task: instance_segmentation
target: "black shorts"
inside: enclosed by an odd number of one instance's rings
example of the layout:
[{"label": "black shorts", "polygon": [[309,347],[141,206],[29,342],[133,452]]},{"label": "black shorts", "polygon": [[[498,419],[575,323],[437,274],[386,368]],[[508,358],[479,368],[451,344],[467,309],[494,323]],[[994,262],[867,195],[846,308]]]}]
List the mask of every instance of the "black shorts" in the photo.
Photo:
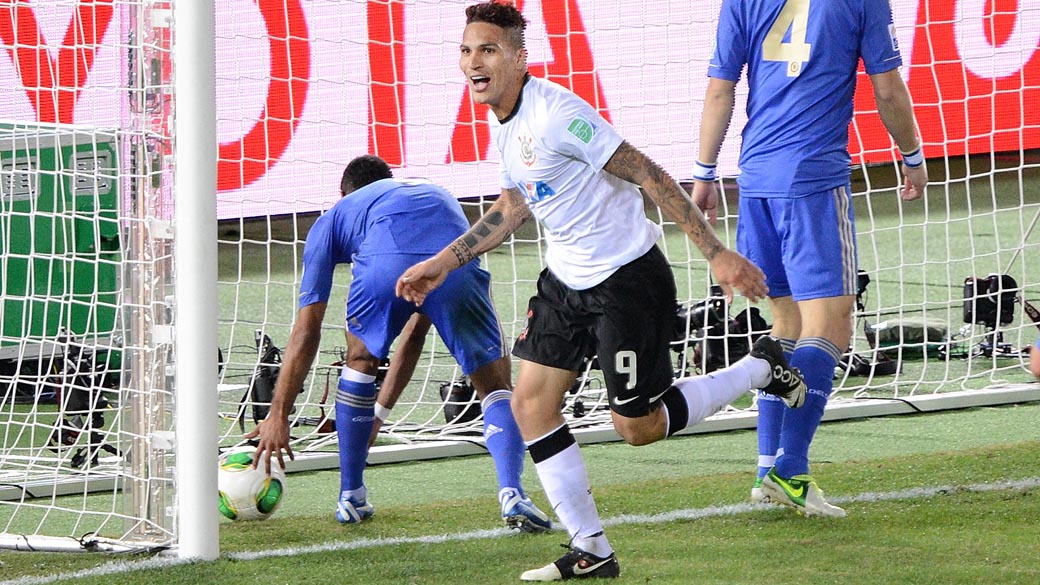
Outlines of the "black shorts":
[{"label": "black shorts", "polygon": [[578,371],[586,358],[596,355],[603,373],[611,410],[627,417],[641,417],[658,408],[659,398],[671,386],[673,375],[669,345],[673,338],[676,312],[676,288],[673,273],[663,253],[655,245],[643,256],[621,267],[604,282],[585,290],[571,290],[545,268],[539,276],[536,295],[529,300],[527,325],[514,344],[513,355],[521,359],[555,368]]}]

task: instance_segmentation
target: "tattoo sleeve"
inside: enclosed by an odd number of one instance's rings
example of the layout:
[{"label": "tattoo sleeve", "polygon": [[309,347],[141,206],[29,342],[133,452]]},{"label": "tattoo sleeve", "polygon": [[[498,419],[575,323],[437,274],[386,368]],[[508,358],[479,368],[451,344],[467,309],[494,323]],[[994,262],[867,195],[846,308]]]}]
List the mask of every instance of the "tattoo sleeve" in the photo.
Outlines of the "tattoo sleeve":
[{"label": "tattoo sleeve", "polygon": [[500,244],[532,215],[518,189],[503,190],[500,197],[484,215],[464,234],[449,246],[449,250],[454,254],[460,266],[467,263],[483,253],[495,248]]},{"label": "tattoo sleeve", "polygon": [[604,167],[606,171],[622,179],[639,185],[651,200],[659,206],[665,214],[681,228],[698,248],[707,260],[711,260],[725,248],[704,216],[679,184],[661,167],[627,142],[623,141]]}]

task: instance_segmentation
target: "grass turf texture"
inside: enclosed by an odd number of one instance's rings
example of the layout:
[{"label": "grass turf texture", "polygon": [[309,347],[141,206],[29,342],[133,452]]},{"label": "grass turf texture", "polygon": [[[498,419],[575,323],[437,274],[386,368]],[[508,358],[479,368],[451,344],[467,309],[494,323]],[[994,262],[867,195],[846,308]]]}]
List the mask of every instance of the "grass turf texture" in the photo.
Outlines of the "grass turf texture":
[{"label": "grass turf texture", "polygon": [[[603,519],[632,514],[648,515],[717,507],[733,512],[691,520],[613,525],[607,531],[621,558],[622,583],[762,583],[763,576],[806,583],[1037,583],[1040,567],[1035,560],[1035,520],[1040,514],[1040,488],[1004,489],[981,493],[958,490],[915,498],[844,503],[851,516],[842,520],[806,519],[779,507],[744,509],[752,477],[754,433],[744,431],[675,439],[639,449],[612,443],[583,448]],[[497,510],[487,457],[376,467],[368,475],[377,517],[361,526],[343,527],[331,520],[337,474],[324,472],[290,475],[285,505],[273,519],[260,523],[221,523],[221,560],[63,581],[88,584],[304,583],[511,583],[526,569],[549,562],[561,554],[565,534],[513,535],[429,544],[415,542],[349,550],[349,542],[465,533],[498,527]],[[991,483],[1040,477],[1036,461],[1040,440],[1036,427],[1040,403],[905,417],[893,417],[824,424],[814,445],[814,473],[830,497],[856,498],[864,493]],[[127,555],[55,554],[0,552],[2,579],[62,573],[144,558]],[[344,549],[247,560],[240,553],[317,546],[332,542]],[[537,485],[528,468],[527,486]],[[544,505],[544,495],[534,492],[535,501]]]}]

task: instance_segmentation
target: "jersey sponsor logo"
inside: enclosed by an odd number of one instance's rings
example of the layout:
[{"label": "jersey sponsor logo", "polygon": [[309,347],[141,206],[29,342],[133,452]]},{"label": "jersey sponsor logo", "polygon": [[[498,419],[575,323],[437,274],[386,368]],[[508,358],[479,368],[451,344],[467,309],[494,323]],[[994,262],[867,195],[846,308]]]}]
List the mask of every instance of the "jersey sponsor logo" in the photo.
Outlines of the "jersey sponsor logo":
[{"label": "jersey sponsor logo", "polygon": [[535,182],[525,182],[522,186],[525,192],[525,199],[530,203],[535,203],[543,200],[556,194],[555,190],[551,188],[548,184],[542,181]]},{"label": "jersey sponsor logo", "polygon": [[525,135],[517,137],[520,144],[520,159],[528,167],[532,166],[537,160],[537,155],[533,147],[531,137]]},{"label": "jersey sponsor logo", "polygon": [[577,117],[571,121],[567,129],[567,131],[586,144],[590,143],[596,132],[596,127],[590,122],[581,117]]}]

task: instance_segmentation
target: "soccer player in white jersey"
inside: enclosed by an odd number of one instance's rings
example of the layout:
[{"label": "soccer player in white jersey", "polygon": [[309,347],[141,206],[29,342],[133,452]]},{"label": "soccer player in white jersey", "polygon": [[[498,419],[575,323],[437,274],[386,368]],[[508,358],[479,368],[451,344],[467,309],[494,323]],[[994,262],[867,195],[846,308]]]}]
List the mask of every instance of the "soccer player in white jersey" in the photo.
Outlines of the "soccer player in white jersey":
[{"label": "soccer player in white jersey", "polygon": [[902,63],[888,0],[723,0],[716,46],[708,71],[709,81],[701,125],[693,199],[715,222],[717,202],[715,162],[734,109],[734,87],[746,65],[748,80],[747,122],[741,142],[737,248],[766,273],[770,309],[774,319],[771,334],[780,339],[792,365],[800,370],[809,389],[805,407],[793,411],[770,395],[760,394],[758,403],[759,471],[751,499],[786,504],[807,515],[844,516],[844,510],[828,503],[809,472],[809,447],[832,389],[834,368],[851,339],[857,270],[853,208],[850,196],[850,157],[847,149],[858,62],[862,59],[871,81],[881,119],[902,153],[903,200],[918,199],[925,190],[927,174],[908,90],[897,69]]},{"label": "soccer player in white jersey", "polygon": [[257,458],[267,468],[272,454],[283,464],[282,451],[291,455],[288,415],[318,350],[322,325],[337,264],[353,264],[345,321],[347,348],[346,361],[338,381],[335,406],[341,477],[336,519],[345,525],[362,522],[374,514],[363,478],[376,411],[375,374],[395,338],[404,330],[405,334],[386,379],[389,392],[402,389],[414,368],[421,340],[432,323],[465,374],[470,376],[483,410],[485,442],[495,464],[503,520],[508,526],[532,533],[551,529],[551,521],[525,494],[520,483],[525,447],[510,408],[511,368],[499,322],[490,298],[490,275],[475,262],[457,273],[421,309],[394,296],[395,281],[404,269],[439,250],[470,227],[455,197],[433,183],[394,180],[386,161],[367,154],[349,162],[340,183],[343,197],[314,223],[307,235],[297,318],[293,326],[269,414],[248,437],[258,437]]},{"label": "soccer player in white jersey", "polygon": [[756,302],[767,293],[762,272],[745,258],[724,246],[681,187],[660,167],[628,143],[588,104],[558,84],[528,76],[523,36],[526,20],[512,4],[488,2],[467,7],[467,23],[460,48],[460,64],[475,102],[487,104],[492,137],[501,155],[501,196],[472,229],[429,260],[407,269],[396,289],[405,299],[421,304],[451,272],[500,244],[533,214],[545,228],[548,266],[540,275],[535,296],[529,301],[527,326],[513,346],[520,365],[512,401],[514,414],[550,503],[571,536],[571,550],[555,562],[523,573],[520,579],[538,581],[618,576],[618,560],[602,529],[580,452],[559,408],[585,356],[597,355],[605,380],[614,427],[630,445],[650,444],[700,421],[760,384],[797,406],[804,398],[805,387],[797,373],[789,369],[778,342],[764,335],[747,358],[708,376],[673,380],[669,351],[677,305],[674,277],[667,260],[655,244],[662,231],[645,216],[638,185],[682,228],[705,256],[717,281]]}]

